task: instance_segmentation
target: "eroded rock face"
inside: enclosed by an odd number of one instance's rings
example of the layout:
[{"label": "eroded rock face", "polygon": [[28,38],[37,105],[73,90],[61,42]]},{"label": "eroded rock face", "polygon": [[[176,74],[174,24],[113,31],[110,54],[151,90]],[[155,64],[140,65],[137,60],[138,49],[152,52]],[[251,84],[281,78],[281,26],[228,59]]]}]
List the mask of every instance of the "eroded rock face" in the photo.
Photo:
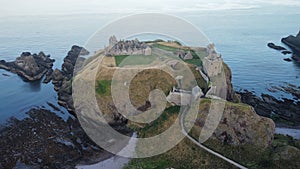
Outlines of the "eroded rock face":
[{"label": "eroded rock face", "polygon": [[[253,108],[250,106],[242,104],[238,104],[227,102],[220,122],[217,128],[214,132],[212,137],[221,141],[228,144],[237,145],[249,144],[258,146],[263,147],[267,147],[272,143],[273,137],[275,130],[275,123],[270,119],[257,115]],[[206,118],[209,112],[210,102],[203,102],[200,105],[200,109],[196,123],[196,127],[201,127],[197,129],[200,132],[205,123]]]},{"label": "eroded rock face", "polygon": [[73,104],[72,93],[72,81],[74,69],[77,60],[80,59],[80,61],[84,60],[83,58],[79,58],[81,54],[82,55],[86,55],[90,53],[87,50],[82,47],[81,47],[74,45],[68,53],[66,57],[64,59],[61,70],[57,69],[54,70],[52,74],[52,82],[54,86],[54,88],[57,92],[58,96],[58,103],[66,108],[71,114],[75,115],[74,110],[75,109]]},{"label": "eroded rock face", "polygon": [[232,74],[231,70],[227,64],[223,63],[223,66],[225,74],[227,87],[226,99],[227,101],[236,102],[240,102],[240,98],[239,97],[234,90],[232,83]]},{"label": "eroded rock face", "polygon": [[52,70],[53,63],[55,60],[50,58],[50,55],[45,55],[42,51],[38,54],[32,54],[29,52],[23,52],[20,57],[16,58],[16,60],[12,62],[7,62],[3,60],[0,61],[0,68],[10,71],[17,74],[21,77],[26,81],[33,81],[40,80],[47,72],[51,72]]}]

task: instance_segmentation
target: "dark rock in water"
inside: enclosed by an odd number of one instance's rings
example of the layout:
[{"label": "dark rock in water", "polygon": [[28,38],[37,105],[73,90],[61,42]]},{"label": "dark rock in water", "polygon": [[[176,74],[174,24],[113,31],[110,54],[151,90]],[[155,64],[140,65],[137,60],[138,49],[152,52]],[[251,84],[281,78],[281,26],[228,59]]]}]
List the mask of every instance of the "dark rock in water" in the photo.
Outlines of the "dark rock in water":
[{"label": "dark rock in water", "polygon": [[295,54],[293,54],[292,59],[298,62],[300,62],[300,57]]},{"label": "dark rock in water", "polygon": [[49,102],[46,103],[49,105],[52,109],[53,107],[53,111],[54,110],[63,114],[64,114],[64,112],[60,110],[60,109],[53,104]]},{"label": "dark rock in water", "polygon": [[291,62],[293,60],[289,58],[285,58],[282,60],[289,62]]},{"label": "dark rock in water", "polygon": [[53,69],[49,69],[46,74],[46,76],[44,80],[43,79],[43,83],[47,83],[46,84],[50,82],[52,79]]},{"label": "dark rock in water", "polygon": [[288,54],[292,54],[292,52],[288,51],[282,51],[282,54],[287,55]]},{"label": "dark rock in water", "polygon": [[22,52],[21,56],[30,56],[32,54],[29,52]]},{"label": "dark rock in water", "polygon": [[267,46],[273,49],[281,51],[284,50],[286,50],[286,48],[279,46],[278,46],[273,43],[268,43]]},{"label": "dark rock in water", "polygon": [[15,119],[7,126],[2,128],[0,132],[0,158],[0,168],[18,168],[22,167],[49,168],[75,168],[76,165],[82,161],[94,162],[103,158],[108,157],[111,155],[95,144],[86,134],[82,128],[78,120],[70,118],[65,121],[54,113],[44,109],[33,109],[26,113],[30,116],[22,120]]},{"label": "dark rock in water", "polygon": [[64,59],[61,70],[57,69],[56,68],[52,74],[52,82],[54,86],[54,88],[57,92],[58,96],[58,103],[62,106],[66,108],[71,114],[75,115],[74,110],[74,108],[72,96],[72,81],[74,69],[77,61],[78,60],[83,63],[84,59],[84,58],[78,56],[82,55],[86,55],[90,53],[85,49],[85,48],[74,45],[68,53],[66,57]]},{"label": "dark rock in water", "polygon": [[9,77],[11,75],[5,74],[7,73],[2,73],[3,76],[5,76]]},{"label": "dark rock in water", "polygon": [[88,55],[89,53],[85,48],[74,45],[68,53],[66,57],[64,58],[64,62],[61,69],[68,78],[71,78],[68,76],[73,76],[74,67],[79,56],[82,55]]},{"label": "dark rock in water", "polygon": [[4,69],[11,72],[18,74],[21,77],[26,81],[36,81],[41,79],[48,71],[48,70],[52,69],[53,63],[56,60],[52,59],[51,59],[49,55],[46,56],[42,51],[38,54],[32,54],[29,52],[23,52],[20,57],[16,58],[16,60],[12,62],[7,62],[3,60],[0,61],[0,69]]},{"label": "dark rock in water", "polygon": [[[281,38],[283,39],[281,41],[288,46],[292,50],[294,55],[293,57],[298,58],[300,57],[300,30],[296,37],[292,35],[289,36],[285,38]],[[294,59],[298,61],[300,60],[300,59]]]},{"label": "dark rock in water", "polygon": [[281,100],[279,100],[272,96],[267,94],[262,94],[261,97],[256,96],[255,94],[246,90],[243,92],[239,92],[237,93],[241,95],[241,101],[246,104],[248,104],[254,107],[255,111],[260,115],[266,117],[272,118],[276,123],[287,123],[291,125],[300,125],[300,102],[296,102],[293,100],[288,99],[284,98]]}]

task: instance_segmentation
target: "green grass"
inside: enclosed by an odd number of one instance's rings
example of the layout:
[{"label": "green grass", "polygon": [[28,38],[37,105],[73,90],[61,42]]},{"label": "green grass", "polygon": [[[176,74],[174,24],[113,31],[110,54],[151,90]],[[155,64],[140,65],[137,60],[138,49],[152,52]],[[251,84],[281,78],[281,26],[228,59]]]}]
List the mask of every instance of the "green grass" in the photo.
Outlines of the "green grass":
[{"label": "green grass", "polygon": [[123,168],[127,169],[162,169],[169,168],[167,167],[172,165],[172,163],[171,162],[165,159],[157,158],[157,157],[155,158],[151,158],[151,160],[147,161],[148,160],[139,159],[135,159],[131,161],[128,165]]},{"label": "green grass", "polygon": [[299,149],[300,149],[300,141],[298,140],[293,139],[291,136],[288,136],[280,134],[275,134],[274,136],[274,140],[272,144],[275,147],[280,146],[284,146],[288,145],[296,147]]},{"label": "green grass", "polygon": [[115,58],[116,65],[119,66],[125,58],[129,56],[130,55],[118,55],[114,56]]},{"label": "green grass", "polygon": [[[183,60],[184,62],[198,66],[202,66],[202,60],[199,58],[203,57],[203,59],[206,55],[206,52],[196,52],[193,50],[185,50],[183,51],[188,52],[190,51],[193,57],[193,59],[189,60]],[[156,47],[163,50],[170,51],[176,53],[178,50],[178,48],[167,46],[160,44],[153,44],[153,47]],[[201,54],[201,56],[198,55]],[[184,49],[179,49],[182,50]]]},{"label": "green grass", "polygon": [[203,78],[198,70],[195,69],[197,68],[193,65],[189,65],[190,69],[194,75],[195,78],[199,87],[201,88],[203,92],[207,92],[208,88],[208,84],[206,82]]},{"label": "green grass", "polygon": [[203,50],[199,51],[194,51],[192,52],[193,56],[195,55],[193,54],[194,52],[196,56],[197,55],[198,58],[202,60],[207,56],[207,55],[206,51],[201,51]]},{"label": "green grass", "polygon": [[177,52],[178,50],[178,48],[167,46],[160,44],[158,44],[156,43],[151,46],[164,50],[173,52]]},{"label": "green grass", "polygon": [[97,95],[98,94],[101,96],[106,96],[111,95],[111,80],[99,80],[101,81],[97,81],[96,88]]},{"label": "green grass", "polygon": [[156,58],[156,56],[152,55],[147,55],[149,56],[143,55],[117,55],[113,57],[115,57],[115,61],[117,66],[120,67],[128,65],[146,65],[152,63]]},{"label": "green grass", "polygon": [[[274,160],[274,156],[276,155],[276,148],[288,145],[300,148],[299,147],[299,141],[293,139],[287,136],[275,134],[274,140],[271,146],[266,148],[255,146],[251,144],[239,145],[240,146],[227,144],[215,139],[211,138],[204,143],[206,146],[247,167],[255,169],[266,168],[270,169],[277,168],[288,168],[292,166],[291,168],[299,168],[299,162],[297,162],[297,157],[290,160]],[[144,169],[177,168],[188,168],[192,169],[197,168],[233,168],[233,166],[219,158],[206,152],[187,139],[186,138],[180,142],[180,143],[170,150],[160,155],[142,159],[132,159],[124,169]],[[140,129],[135,128],[141,137],[150,137],[165,131],[167,126],[169,126],[170,121],[168,120],[178,113],[180,107],[170,107],[154,122]],[[249,106],[242,104],[227,103],[228,105],[235,106],[240,110],[247,108],[249,109]],[[201,105],[210,103],[211,99],[202,99]]]},{"label": "green grass", "polygon": [[189,60],[185,60],[186,63],[192,64],[198,66],[202,66],[202,63],[201,59],[193,59]]},{"label": "green grass", "polygon": [[[162,124],[167,123],[169,123],[170,117],[173,116],[178,116],[180,110],[180,106],[174,106],[166,109],[156,120],[151,123],[147,124],[142,128],[139,129],[135,128],[139,134],[139,137],[149,137],[154,136],[162,132],[168,128],[166,128],[162,127]],[[166,125],[166,127],[171,127],[168,125]]]}]

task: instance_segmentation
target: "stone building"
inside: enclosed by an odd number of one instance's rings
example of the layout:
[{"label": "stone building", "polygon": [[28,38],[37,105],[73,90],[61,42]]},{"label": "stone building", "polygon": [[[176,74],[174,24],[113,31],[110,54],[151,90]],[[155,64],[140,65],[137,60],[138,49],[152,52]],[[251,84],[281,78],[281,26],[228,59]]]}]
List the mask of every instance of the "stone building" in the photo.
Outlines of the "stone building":
[{"label": "stone building", "polygon": [[113,47],[114,45],[118,43],[118,41],[115,35],[114,35],[110,37],[109,40],[109,47]]},{"label": "stone building", "polygon": [[178,50],[177,52],[177,56],[182,59],[185,60],[189,60],[193,59],[193,56],[190,51],[186,52],[182,50]]},{"label": "stone building", "polygon": [[223,65],[223,61],[221,55],[217,53],[215,49],[215,45],[213,44],[209,44],[207,47],[207,52],[208,56],[204,58],[203,63],[203,69],[206,74],[210,77],[216,76],[220,74],[222,71]]},{"label": "stone building", "polygon": [[183,89],[173,87],[173,88],[170,92],[166,99],[167,99],[168,102],[173,104],[182,106],[191,105],[191,103],[195,101],[199,98],[203,96],[205,96],[204,95],[200,87],[199,86],[195,86],[191,91],[181,90]]},{"label": "stone building", "polygon": [[118,41],[116,37],[115,36],[111,36],[109,40],[109,48],[108,46],[105,50],[105,54],[106,56],[123,55],[150,55],[152,54],[152,50],[150,46],[143,42],[141,42],[137,39],[133,40],[129,40],[123,41],[125,40]]}]

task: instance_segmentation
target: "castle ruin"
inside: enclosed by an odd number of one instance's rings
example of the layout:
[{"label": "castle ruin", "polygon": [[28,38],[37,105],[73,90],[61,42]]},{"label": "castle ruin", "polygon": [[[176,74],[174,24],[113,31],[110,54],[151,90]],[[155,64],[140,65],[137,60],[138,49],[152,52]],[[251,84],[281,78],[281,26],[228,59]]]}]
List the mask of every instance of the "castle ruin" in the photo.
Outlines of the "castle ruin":
[{"label": "castle ruin", "polygon": [[152,54],[152,50],[150,46],[143,42],[141,42],[137,39],[133,40],[129,40],[123,41],[125,40],[118,41],[116,37],[115,36],[111,36],[109,40],[109,45],[105,50],[105,54],[106,56],[125,55],[150,55]]},{"label": "castle ruin", "polygon": [[210,77],[216,76],[220,74],[222,72],[223,62],[221,55],[217,53],[215,49],[215,45],[213,44],[209,44],[207,47],[207,52],[208,56],[204,58],[203,63],[203,71]]},{"label": "castle ruin", "polygon": [[190,51],[186,52],[182,50],[178,50],[177,53],[178,57],[184,60],[189,60],[193,59],[193,56]]}]

